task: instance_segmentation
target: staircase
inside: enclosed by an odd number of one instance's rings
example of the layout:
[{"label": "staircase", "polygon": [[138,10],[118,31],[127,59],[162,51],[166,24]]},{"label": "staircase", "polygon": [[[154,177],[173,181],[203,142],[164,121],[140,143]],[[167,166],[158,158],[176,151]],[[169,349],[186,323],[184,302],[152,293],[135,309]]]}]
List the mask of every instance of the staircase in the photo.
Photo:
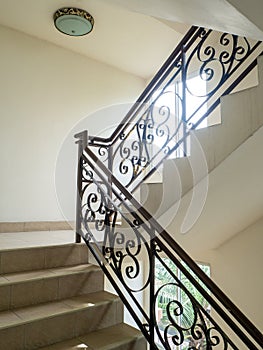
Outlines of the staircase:
[{"label": "staircase", "polygon": [[[189,219],[181,233],[174,223],[174,216],[168,232],[167,228],[171,221],[169,215],[176,213],[176,205],[182,198],[185,212],[192,203],[191,191],[196,191],[196,199],[203,199],[194,207],[196,218],[201,215],[208,191],[207,174],[212,178],[227,158],[233,157],[238,148],[246,147],[252,139],[260,139],[262,123],[262,58],[258,58],[262,51],[262,44],[225,33],[217,33],[201,28],[192,27],[119,125],[109,138],[88,136],[86,130],[76,135],[79,147],[77,217],[77,241],[82,236],[99,265],[120,297],[152,349],[210,349],[214,348],[258,350],[258,346],[263,346],[263,336],[248,318],[229,298],[198,266],[181,245],[180,234],[189,231]],[[239,99],[240,94],[229,96],[259,62],[261,86],[240,93],[243,98],[241,105],[224,117],[222,125],[200,130],[196,129],[221,105],[225,115],[227,104],[235,105]],[[164,169],[164,184],[146,183],[162,165]],[[198,87],[194,93],[190,81],[196,73],[199,80],[207,83],[203,93]],[[200,239],[210,242],[210,237],[203,237],[199,227],[199,237],[188,236],[193,245]],[[181,192],[175,185],[180,173],[182,179]],[[158,263],[162,270],[160,281],[155,273]],[[142,191],[141,202],[137,200],[136,192],[140,187]],[[199,100],[191,111],[191,96]],[[185,213],[179,213],[176,219],[184,219]],[[221,211],[214,210],[216,216],[222,218]],[[173,160],[168,158],[173,155],[183,158]],[[145,186],[150,187],[150,191],[143,191]],[[170,94],[172,103],[166,102]],[[191,167],[194,163],[195,169],[193,175]],[[201,158],[196,154],[199,147]],[[206,222],[207,232],[211,228]],[[162,316],[158,313],[158,308],[162,310]],[[192,216],[190,224],[195,223]],[[206,104],[207,110],[202,110]]]},{"label": "staircase", "polygon": [[[203,249],[213,249],[225,240],[230,239],[231,235],[222,224],[221,217],[216,214],[220,212],[225,218],[224,208],[234,195],[229,189],[229,198],[225,192],[223,198],[214,190],[218,187],[223,191],[228,179],[218,179],[226,165],[224,161],[228,160],[228,172],[232,172],[234,177],[239,177],[239,186],[249,187],[253,185],[248,183],[249,174],[247,174],[246,181],[241,183],[241,178],[244,174],[244,170],[238,174],[236,170],[243,163],[243,168],[252,169],[259,175],[256,183],[260,183],[261,163],[257,164],[245,164],[250,157],[250,163],[255,159],[260,159],[260,154],[262,148],[263,116],[262,112],[263,108],[263,55],[257,59],[257,67],[259,80],[257,86],[222,97],[221,102],[221,113],[222,123],[193,131],[190,136],[191,148],[189,157],[170,159],[164,161],[161,179],[150,179],[147,183],[143,183],[140,188],[141,196],[141,201],[146,209],[166,227],[171,234],[175,233],[174,238],[180,243],[183,239],[184,248],[193,253],[194,245],[198,245],[198,241],[204,241]],[[182,239],[183,223],[194,188],[203,181],[207,181],[207,194],[204,207],[199,213],[199,227],[189,227],[189,236]],[[250,210],[247,205],[245,211],[239,216],[233,216],[234,209],[232,209],[232,221],[241,222],[242,216],[246,215],[252,217],[256,210],[261,204],[255,200]],[[217,228],[213,230],[213,238],[209,235],[207,222],[211,222]],[[217,213],[207,209],[213,207],[213,203],[217,203]],[[234,163],[235,157],[242,158],[239,162]],[[247,198],[241,196],[240,201],[246,202]],[[240,231],[245,227],[241,225],[236,229]],[[172,210],[178,214],[171,216]],[[261,192],[261,187],[256,190]],[[209,187],[207,176],[209,175]],[[253,142],[253,146],[248,145]],[[202,221],[204,225],[200,226]]]},{"label": "staircase", "polygon": [[146,344],[139,331],[123,323],[123,304],[117,296],[104,291],[104,279],[102,271],[97,267],[88,263],[88,254],[86,245],[80,244],[67,244],[52,246],[0,250],[0,350],[20,350],[43,349],[64,350],[75,349],[120,350],[146,350]]}]

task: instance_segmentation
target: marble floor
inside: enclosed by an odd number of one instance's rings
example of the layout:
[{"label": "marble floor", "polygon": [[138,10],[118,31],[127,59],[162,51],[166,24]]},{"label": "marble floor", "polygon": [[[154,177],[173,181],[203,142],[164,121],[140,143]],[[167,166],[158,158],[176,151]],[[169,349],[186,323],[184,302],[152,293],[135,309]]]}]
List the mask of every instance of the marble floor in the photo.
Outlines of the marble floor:
[{"label": "marble floor", "polygon": [[74,243],[75,239],[75,232],[72,230],[60,230],[58,231],[44,231],[26,232],[22,232],[0,233],[0,250],[4,250],[18,248],[41,246],[58,245],[63,244]]}]

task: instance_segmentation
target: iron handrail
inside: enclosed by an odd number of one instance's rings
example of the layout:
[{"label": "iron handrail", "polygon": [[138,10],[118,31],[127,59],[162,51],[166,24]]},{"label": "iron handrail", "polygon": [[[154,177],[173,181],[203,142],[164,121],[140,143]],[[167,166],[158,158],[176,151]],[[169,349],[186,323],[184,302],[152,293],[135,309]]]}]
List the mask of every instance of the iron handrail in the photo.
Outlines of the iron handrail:
[{"label": "iron handrail", "polygon": [[110,137],[105,138],[96,136],[89,136],[89,143],[93,145],[102,146],[108,146],[112,145],[120,133],[126,128],[128,124],[132,122],[136,115],[135,112],[137,107],[144,103],[147,98],[156,87],[158,85],[160,85],[165,76],[165,72],[170,68],[173,63],[178,57],[180,55],[181,49],[184,46],[189,48],[194,41],[196,37],[201,30],[202,29],[195,26],[192,26],[185,35],[168,58],[157,72],[145,89],[133,105],[120,123],[117,127],[113,132]]},{"label": "iron handrail", "polygon": [[[184,85],[183,96],[186,92],[186,71],[193,55],[200,55],[203,42],[212,31],[199,28],[193,26],[172,53],[126,115],[119,125],[108,138],[91,136],[87,139],[87,131],[77,135],[79,147],[78,181],[77,216],[77,241],[82,236],[94,255],[96,259],[124,302],[126,297],[107,269],[107,262],[103,254],[89,243],[93,236],[87,224],[95,218],[88,218],[88,211],[93,215],[92,210],[88,209],[83,217],[82,212],[82,197],[88,186],[84,173],[83,163],[88,164],[100,179],[99,181],[94,178],[89,180],[97,186],[98,190],[109,202],[112,209],[102,208],[101,214],[105,215],[104,222],[108,228],[115,225],[117,212],[121,214],[125,221],[133,228],[133,223],[122,214],[119,204],[123,205],[138,224],[150,235],[152,249],[154,244],[158,245],[183,273],[195,288],[202,293],[216,312],[223,318],[230,327],[250,349],[257,350],[257,348],[247,335],[254,339],[259,345],[263,345],[263,335],[241,311],[209,277],[203,272],[193,260],[146,209],[131,195],[135,189],[160,166],[164,158],[159,159],[157,154],[147,160],[147,166],[152,163],[152,168],[145,176],[141,163],[137,174],[131,180],[127,186],[121,183],[113,173],[113,160],[117,153],[122,151],[122,133],[125,141],[133,129],[135,117],[140,118],[136,121],[139,130],[141,119],[139,112],[143,111],[143,105],[151,99],[155,91],[165,82],[162,92],[180,71]],[[252,58],[246,67],[234,80],[225,85],[221,92],[220,89],[227,79],[235,73],[237,69],[254,50],[258,49],[260,42],[251,47],[246,39],[244,39],[248,46],[248,52],[238,44],[237,36],[232,36],[233,42],[233,52],[229,53],[222,51],[219,60],[221,64],[229,63],[221,78],[220,83],[211,93],[207,94],[207,101],[212,97],[209,108],[198,121],[193,123],[190,129],[194,129],[219,105],[221,96],[231,92],[256,65],[256,59]],[[126,301],[126,306],[139,326],[143,334],[154,349],[159,349],[154,344],[153,329],[150,333],[140,321],[132,307]],[[166,154],[166,158],[170,154],[184,142],[190,131],[186,129],[186,124],[202,106],[202,103],[195,112],[187,119],[185,114],[181,122],[185,123],[183,134],[176,144],[172,146]],[[108,152],[108,168],[96,155],[91,149],[91,146],[107,148]],[[213,74],[205,64],[213,62],[213,57],[209,56],[213,49],[209,45],[205,52],[209,57],[207,62],[198,57],[201,64],[199,75],[204,70],[205,74]],[[181,259],[211,292],[213,297],[202,287],[180,262],[177,257]],[[220,38],[220,43],[225,45],[228,40],[225,33]],[[144,139],[139,134],[140,147],[147,147]],[[189,59],[185,62],[185,53],[193,46]],[[238,349],[226,335],[227,342],[236,350]],[[142,124],[146,129],[148,120],[146,118]],[[131,292],[129,297],[138,305]],[[124,155],[117,155],[121,158],[121,162],[126,159]],[[86,237],[82,229],[82,225],[88,233]],[[243,59],[239,60],[238,54],[244,54]],[[173,70],[175,66],[180,69],[174,74]],[[196,39],[200,40],[201,46],[195,43]],[[107,187],[105,191],[100,181]],[[211,317],[204,311],[208,320]],[[94,196],[94,203],[99,199]],[[110,218],[114,213],[113,223]],[[150,229],[145,223],[150,223]],[[147,320],[147,314],[142,315]],[[172,132],[169,138],[173,137]]]},{"label": "iron handrail", "polygon": [[[202,27],[191,26],[190,28],[164,63],[159,69],[155,75],[145,89],[137,99],[125,116],[116,128],[109,137],[90,136],[88,141],[90,145],[101,147],[110,147],[116,140],[119,136],[128,126],[135,118],[138,107],[147,101],[147,99],[156,88],[156,87],[160,85],[164,79],[174,63],[179,57],[181,53],[182,48],[184,48],[184,52],[187,52],[203,29]],[[231,86],[232,86],[225,94],[229,93],[239,84],[242,79],[238,78]],[[247,75],[255,65],[252,66],[252,68],[247,68]],[[219,104],[218,101],[213,109]],[[210,112],[211,114],[211,107]]]},{"label": "iron handrail", "polygon": [[[263,346],[263,335],[251,321],[247,317],[229,298],[217,285],[213,280],[208,277],[199,267],[196,263],[186,252],[170,235],[158,222],[133,196],[118,180],[102,162],[97,157],[88,147],[84,151],[82,157],[93,169],[99,176],[99,168],[105,176],[105,182],[108,178],[116,186],[120,193],[115,192],[115,195],[121,199],[125,198],[126,205],[126,209],[130,210],[127,202],[131,204],[142,217],[145,221],[149,222],[151,226],[169,246],[173,252],[174,252],[179,256],[181,260],[185,262],[202,282],[211,292],[216,298],[235,319],[259,345]],[[258,350],[257,349],[250,340],[235,324],[220,306],[206,293],[207,298],[220,316],[224,318],[231,327],[234,332],[248,345],[250,349]],[[174,256],[159,239],[158,236],[154,236],[154,238],[167,254],[173,262],[174,260]],[[184,272],[194,285],[198,289],[202,288],[185,270]],[[88,157],[94,162],[92,164]],[[85,157],[85,152],[89,156]]]},{"label": "iron handrail", "polygon": [[[89,145],[96,148],[98,153],[101,152],[107,154],[108,166],[113,172],[118,172],[123,178],[132,193],[158,169],[165,159],[171,155],[182,156],[182,147],[184,157],[188,154],[187,138],[191,130],[195,129],[219,106],[221,96],[231,93],[256,65],[256,58],[262,51],[261,42],[251,42],[247,39],[224,33],[220,34],[203,28],[192,27],[181,41],[150,83],[109,138],[89,136]],[[193,66],[196,71],[198,79],[205,82],[207,90],[197,107],[191,115],[187,115],[187,101],[190,95],[198,99],[201,95],[194,95],[188,85]],[[175,105],[173,113],[178,115],[172,115],[170,105],[165,103],[160,107],[157,102],[166,94],[171,92],[170,87],[182,82],[182,92],[172,92]],[[210,42],[216,39],[215,50]],[[199,115],[204,105],[206,105],[206,111]],[[221,72],[218,77],[214,65]],[[157,97],[154,92],[158,92]]]}]

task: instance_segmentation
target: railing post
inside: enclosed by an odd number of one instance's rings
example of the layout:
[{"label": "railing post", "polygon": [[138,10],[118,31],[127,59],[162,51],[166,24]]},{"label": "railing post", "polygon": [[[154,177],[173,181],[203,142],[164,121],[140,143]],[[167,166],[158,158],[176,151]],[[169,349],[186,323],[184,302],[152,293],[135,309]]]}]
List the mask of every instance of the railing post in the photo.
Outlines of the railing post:
[{"label": "railing post", "polygon": [[155,305],[155,297],[154,299],[155,291],[155,244],[151,238],[150,245],[151,252],[150,261],[150,267],[149,265],[150,271],[150,294],[149,307],[150,323],[149,327],[150,337],[150,342],[151,342],[150,346],[150,350],[152,350],[156,348],[154,347],[155,341],[155,319],[154,317],[156,310],[153,309]]},{"label": "railing post", "polygon": [[[113,147],[111,144],[108,149],[108,168],[111,173],[113,173]],[[108,180],[110,187],[109,186],[109,191],[108,195],[109,193],[110,198],[112,198],[112,181],[110,176],[108,179]]]},{"label": "railing post", "polygon": [[186,90],[187,86],[186,85],[186,54],[184,44],[182,47],[182,111],[183,131],[183,144],[182,142],[183,148],[183,153],[185,158],[187,155],[187,126],[186,121],[187,123],[186,110]]},{"label": "railing post", "polygon": [[82,194],[81,196],[82,188],[82,156],[83,150],[87,147],[88,141],[88,136],[87,129],[73,136],[78,140],[74,143],[78,144],[78,156],[77,160],[78,164],[77,169],[77,188],[76,209],[76,228],[75,243],[80,243],[81,241],[81,220],[82,222],[81,213],[81,204]]}]

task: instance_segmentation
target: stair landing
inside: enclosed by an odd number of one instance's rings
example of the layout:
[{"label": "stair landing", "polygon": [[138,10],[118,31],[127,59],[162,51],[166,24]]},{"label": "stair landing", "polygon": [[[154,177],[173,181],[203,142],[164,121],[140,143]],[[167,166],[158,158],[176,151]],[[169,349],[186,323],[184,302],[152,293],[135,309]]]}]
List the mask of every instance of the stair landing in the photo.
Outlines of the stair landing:
[{"label": "stair landing", "polygon": [[58,231],[43,231],[21,232],[16,232],[0,233],[0,250],[20,248],[36,247],[41,246],[49,246],[67,244],[74,243],[75,239],[75,232],[71,230],[60,230]]}]

